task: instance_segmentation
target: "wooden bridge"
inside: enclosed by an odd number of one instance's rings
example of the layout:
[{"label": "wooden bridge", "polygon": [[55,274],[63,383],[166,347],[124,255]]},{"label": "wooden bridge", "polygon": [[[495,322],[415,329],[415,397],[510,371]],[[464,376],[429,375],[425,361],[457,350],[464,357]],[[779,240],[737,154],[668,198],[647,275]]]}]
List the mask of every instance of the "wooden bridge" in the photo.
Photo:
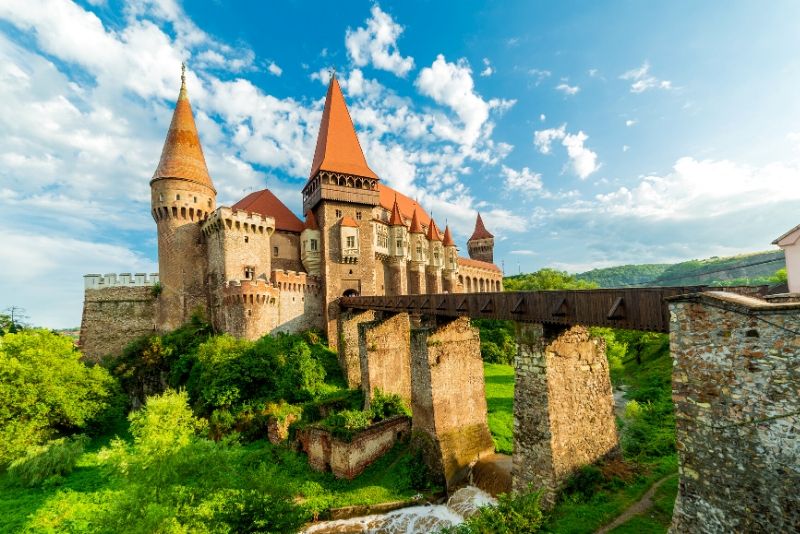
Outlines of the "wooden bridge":
[{"label": "wooden bridge", "polygon": [[383,311],[445,317],[461,317],[511,320],[522,322],[569,326],[576,325],[609,327],[660,332],[669,332],[669,313],[666,299],[681,295],[711,291],[725,291],[752,296],[764,296],[768,286],[711,287],[707,286],[679,286],[675,287],[658,287],[580,290],[560,290],[484,293],[430,294],[419,295],[342,297],[339,302],[342,309]]}]

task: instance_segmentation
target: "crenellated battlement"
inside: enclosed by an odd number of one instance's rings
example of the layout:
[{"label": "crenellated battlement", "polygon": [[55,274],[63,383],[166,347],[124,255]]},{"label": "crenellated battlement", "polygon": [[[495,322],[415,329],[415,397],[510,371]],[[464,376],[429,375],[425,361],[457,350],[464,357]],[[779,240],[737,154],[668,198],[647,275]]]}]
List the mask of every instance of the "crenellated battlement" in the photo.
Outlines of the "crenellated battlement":
[{"label": "crenellated battlement", "polygon": [[270,304],[275,305],[279,292],[270,282],[264,279],[260,279],[250,280],[247,279],[243,280],[232,280],[225,283],[223,287],[223,302],[226,305],[239,304]]},{"label": "crenellated battlement", "polygon": [[275,221],[273,217],[265,216],[258,213],[235,209],[227,207],[220,207],[210,214],[203,224],[201,228],[205,235],[208,236],[212,233],[223,231],[233,231],[258,235],[262,235],[271,236],[275,229]]},{"label": "crenellated battlement", "polygon": [[118,274],[114,273],[104,274],[90,274],[84,275],[84,286],[86,290],[95,290],[113,287],[137,287],[152,286],[159,283],[159,273],[153,273],[149,275],[145,273],[124,273]]},{"label": "crenellated battlement", "polygon": [[282,291],[295,292],[316,292],[320,290],[321,285],[318,277],[307,273],[288,270],[276,270],[272,271],[271,281],[274,286]]}]

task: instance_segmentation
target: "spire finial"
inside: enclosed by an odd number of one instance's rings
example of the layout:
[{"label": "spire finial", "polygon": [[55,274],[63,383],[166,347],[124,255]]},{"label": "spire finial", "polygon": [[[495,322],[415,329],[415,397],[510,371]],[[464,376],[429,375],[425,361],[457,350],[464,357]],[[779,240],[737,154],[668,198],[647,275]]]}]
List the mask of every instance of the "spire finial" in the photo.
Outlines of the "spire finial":
[{"label": "spire finial", "polygon": [[328,70],[329,75],[331,79],[335,78],[336,74],[336,70],[335,66],[330,66]]},{"label": "spire finial", "polygon": [[186,69],[186,63],[182,61],[181,66],[181,83],[182,87],[185,87],[185,83],[186,79],[185,75]]}]

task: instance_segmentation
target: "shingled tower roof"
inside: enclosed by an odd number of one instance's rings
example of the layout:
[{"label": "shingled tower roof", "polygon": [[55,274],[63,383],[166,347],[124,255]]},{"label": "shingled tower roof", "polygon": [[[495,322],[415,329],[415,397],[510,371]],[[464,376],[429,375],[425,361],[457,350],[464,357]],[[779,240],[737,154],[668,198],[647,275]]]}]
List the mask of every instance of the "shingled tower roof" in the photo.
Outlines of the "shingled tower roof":
[{"label": "shingled tower roof", "polygon": [[450,231],[449,226],[447,224],[444,233],[443,242],[443,246],[447,247],[450,246],[455,246],[455,244]]},{"label": "shingled tower roof", "polygon": [[331,78],[329,85],[319,130],[315,153],[310,174],[311,179],[321,170],[336,172],[378,179],[377,175],[370,169],[366,161],[357,136],[339,84],[334,73]]},{"label": "shingled tower roof", "polygon": [[395,195],[395,199],[393,204],[390,218],[389,223],[392,226],[403,226],[404,224],[403,219],[400,213],[399,206],[397,200],[397,195]]},{"label": "shingled tower roof", "polygon": [[428,228],[427,239],[430,241],[441,241],[442,238],[434,220],[431,218],[430,224]]},{"label": "shingled tower roof", "polygon": [[475,228],[473,233],[469,240],[470,241],[480,239],[488,239],[494,237],[485,227],[479,212],[478,212]]},{"label": "shingled tower roof", "polygon": [[316,218],[312,210],[308,210],[306,214],[306,218],[304,226],[304,229],[313,230],[318,230],[320,229],[317,222]]},{"label": "shingled tower roof", "polygon": [[415,207],[412,217],[409,230],[409,233],[417,233],[421,234],[424,233],[422,226],[419,221],[417,213],[417,209]]},{"label": "shingled tower roof", "polygon": [[215,191],[206,163],[200,142],[185,84],[185,66],[182,66],[181,85],[178,98],[162,151],[160,161],[151,181],[170,178],[191,181],[208,187]]}]

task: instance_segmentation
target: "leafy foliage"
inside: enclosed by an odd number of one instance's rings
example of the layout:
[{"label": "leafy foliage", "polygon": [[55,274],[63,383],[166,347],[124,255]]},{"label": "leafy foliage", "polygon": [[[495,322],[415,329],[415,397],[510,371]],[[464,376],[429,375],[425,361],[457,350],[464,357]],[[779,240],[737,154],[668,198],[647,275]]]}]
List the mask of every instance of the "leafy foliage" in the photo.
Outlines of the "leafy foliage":
[{"label": "leafy foliage", "polygon": [[55,436],[73,433],[88,428],[109,406],[114,394],[115,382],[106,370],[99,366],[88,366],[80,360],[80,354],[69,339],[47,331],[31,329],[3,336],[0,340],[0,465],[8,463],[23,454],[29,447],[42,444]]},{"label": "leafy foliage", "polygon": [[72,471],[78,459],[83,452],[88,440],[85,436],[80,435],[72,438],[60,438],[53,440],[42,446],[33,446],[28,448],[25,455],[12,462],[7,470],[11,479],[22,486],[35,486],[45,483],[56,483]]},{"label": "leafy foliage", "polygon": [[515,327],[513,321],[508,321],[485,319],[477,319],[472,321],[473,326],[477,327],[480,331],[481,349],[481,354],[484,361],[489,363],[512,364],[517,350]]},{"label": "leafy foliage", "polygon": [[377,387],[370,402],[370,418],[375,422],[381,421],[395,416],[402,415],[411,416],[411,411],[399,395],[395,394],[386,394]]},{"label": "leafy foliage", "polygon": [[545,268],[536,272],[512,276],[504,278],[504,290],[511,291],[547,290],[570,289],[590,289],[598,287],[595,282],[581,279],[566,272],[549,268]]},{"label": "leafy foliage", "polygon": [[398,394],[385,394],[376,388],[369,410],[357,410],[352,409],[339,411],[330,414],[321,421],[319,425],[329,430],[334,436],[346,441],[350,441],[359,432],[365,429],[374,423],[400,415],[410,416],[411,412]]}]

